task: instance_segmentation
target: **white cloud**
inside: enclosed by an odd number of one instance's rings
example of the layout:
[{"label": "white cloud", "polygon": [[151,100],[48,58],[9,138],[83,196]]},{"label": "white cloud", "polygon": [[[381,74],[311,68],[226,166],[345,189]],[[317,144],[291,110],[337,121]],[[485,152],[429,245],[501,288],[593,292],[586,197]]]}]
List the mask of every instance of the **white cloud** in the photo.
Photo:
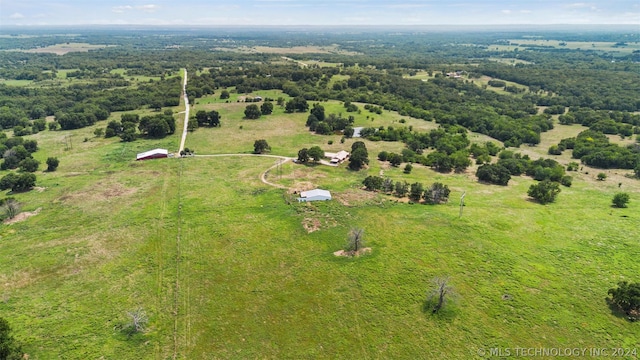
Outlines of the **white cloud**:
[{"label": "white cloud", "polygon": [[123,13],[127,11],[133,10],[137,10],[147,12],[154,12],[159,8],[158,5],[152,4],[145,4],[147,5],[131,6],[132,5],[116,6],[112,7],[112,11],[116,13]]},{"label": "white cloud", "polygon": [[20,13],[15,13],[11,15],[10,14],[10,19],[23,19],[24,17],[24,15]]},{"label": "white cloud", "polygon": [[510,10],[502,10],[501,12],[504,14],[510,14],[513,12]]},{"label": "white cloud", "polygon": [[154,4],[145,4],[147,5],[136,6],[136,9],[141,10],[147,12],[153,12],[157,10],[158,8],[158,6]]},{"label": "white cloud", "polygon": [[122,13],[129,10],[133,9],[133,7],[129,5],[124,5],[126,6],[116,6],[112,8],[112,11],[118,13]]}]

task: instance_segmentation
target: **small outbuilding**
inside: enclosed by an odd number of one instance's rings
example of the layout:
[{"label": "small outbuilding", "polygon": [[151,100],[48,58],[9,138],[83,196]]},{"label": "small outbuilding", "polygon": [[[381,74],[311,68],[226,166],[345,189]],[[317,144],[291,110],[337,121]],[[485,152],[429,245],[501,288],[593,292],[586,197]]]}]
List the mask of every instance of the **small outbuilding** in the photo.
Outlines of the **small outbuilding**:
[{"label": "small outbuilding", "polygon": [[333,199],[329,191],[327,190],[318,189],[314,189],[314,190],[305,191],[300,193],[301,198],[297,198],[299,202],[320,201],[325,201]]},{"label": "small outbuilding", "polygon": [[160,158],[167,158],[168,156],[168,150],[164,149],[158,149],[160,148],[156,149],[150,150],[149,151],[137,154],[136,160],[146,160]]}]

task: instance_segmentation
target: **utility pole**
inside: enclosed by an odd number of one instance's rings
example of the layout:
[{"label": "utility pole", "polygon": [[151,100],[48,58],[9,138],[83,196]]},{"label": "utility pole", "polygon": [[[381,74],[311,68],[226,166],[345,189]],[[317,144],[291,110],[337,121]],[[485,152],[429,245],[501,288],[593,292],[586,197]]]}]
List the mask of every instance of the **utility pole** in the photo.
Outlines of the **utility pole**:
[{"label": "utility pole", "polygon": [[459,218],[461,218],[463,213],[464,201],[465,196],[466,194],[466,190],[461,196],[460,201],[460,205]]}]

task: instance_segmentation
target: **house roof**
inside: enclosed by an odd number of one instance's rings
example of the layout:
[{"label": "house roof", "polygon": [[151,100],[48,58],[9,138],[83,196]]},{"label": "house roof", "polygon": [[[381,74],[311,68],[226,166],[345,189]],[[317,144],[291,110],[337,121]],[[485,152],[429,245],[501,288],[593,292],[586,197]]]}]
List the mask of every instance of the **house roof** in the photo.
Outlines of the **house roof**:
[{"label": "house roof", "polygon": [[323,196],[331,199],[331,195],[329,191],[327,190],[318,189],[314,189],[314,190],[305,191],[300,193],[301,197],[304,198],[308,198],[318,196]]},{"label": "house roof", "polygon": [[144,158],[155,155],[167,155],[168,157],[168,151],[169,150],[157,148],[159,149],[155,149],[147,151],[142,153],[138,153],[136,158],[139,159]]}]

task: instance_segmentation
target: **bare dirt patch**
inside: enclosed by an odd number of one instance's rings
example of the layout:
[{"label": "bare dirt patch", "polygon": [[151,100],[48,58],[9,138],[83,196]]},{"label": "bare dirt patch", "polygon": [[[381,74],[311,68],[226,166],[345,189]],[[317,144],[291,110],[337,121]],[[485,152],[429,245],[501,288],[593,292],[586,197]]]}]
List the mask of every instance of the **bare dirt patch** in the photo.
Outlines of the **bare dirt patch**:
[{"label": "bare dirt patch", "polygon": [[100,182],[86,190],[64,195],[60,199],[60,201],[75,203],[75,202],[88,203],[97,201],[99,202],[104,201],[108,201],[114,198],[129,196],[137,192],[137,188],[127,188],[123,185],[118,183],[108,183]]},{"label": "bare dirt patch", "polygon": [[321,222],[317,219],[309,218],[304,218],[302,222],[302,225],[307,232],[308,233],[310,233],[319,230],[321,226]]},{"label": "bare dirt patch", "polygon": [[363,255],[368,254],[372,252],[372,249],[369,247],[364,247],[366,248],[362,248],[357,251],[349,251],[341,250],[334,252],[334,256],[345,257],[352,257],[356,256],[357,257]]},{"label": "bare dirt patch", "polygon": [[23,212],[10,219],[7,219],[2,222],[5,224],[12,224],[23,221],[31,217],[39,214],[42,208],[39,208],[32,212]]}]

